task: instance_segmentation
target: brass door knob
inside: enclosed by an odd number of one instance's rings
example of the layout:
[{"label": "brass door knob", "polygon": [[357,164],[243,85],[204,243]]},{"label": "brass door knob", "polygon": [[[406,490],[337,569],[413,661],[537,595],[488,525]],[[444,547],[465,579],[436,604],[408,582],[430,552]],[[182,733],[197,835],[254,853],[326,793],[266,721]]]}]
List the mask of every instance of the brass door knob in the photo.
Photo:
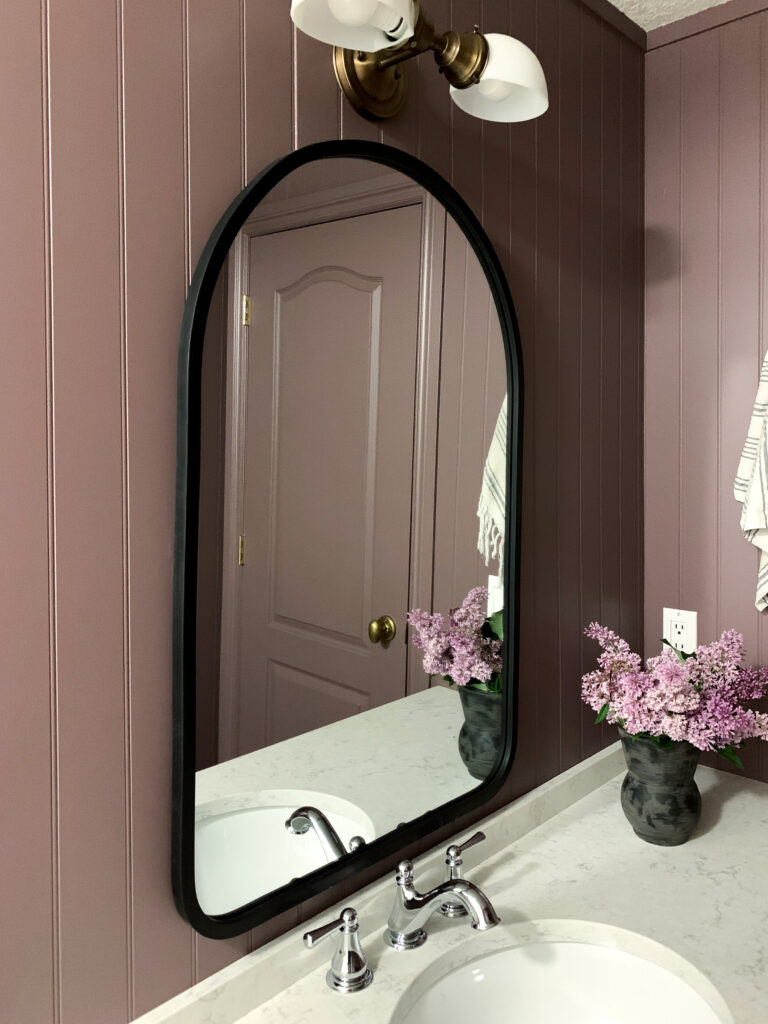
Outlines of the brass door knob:
[{"label": "brass door knob", "polygon": [[368,626],[368,635],[371,642],[376,643],[382,642],[386,643],[392,640],[396,634],[396,623],[389,615],[384,615],[371,621]]}]

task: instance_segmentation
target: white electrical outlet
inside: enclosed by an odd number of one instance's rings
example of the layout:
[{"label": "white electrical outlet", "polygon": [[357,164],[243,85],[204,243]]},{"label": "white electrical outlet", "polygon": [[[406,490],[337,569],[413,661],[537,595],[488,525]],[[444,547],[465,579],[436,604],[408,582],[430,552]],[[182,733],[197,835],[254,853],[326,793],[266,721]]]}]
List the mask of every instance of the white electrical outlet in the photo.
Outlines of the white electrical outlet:
[{"label": "white electrical outlet", "polygon": [[697,611],[663,608],[663,638],[679,650],[689,654],[695,652],[697,645]]}]

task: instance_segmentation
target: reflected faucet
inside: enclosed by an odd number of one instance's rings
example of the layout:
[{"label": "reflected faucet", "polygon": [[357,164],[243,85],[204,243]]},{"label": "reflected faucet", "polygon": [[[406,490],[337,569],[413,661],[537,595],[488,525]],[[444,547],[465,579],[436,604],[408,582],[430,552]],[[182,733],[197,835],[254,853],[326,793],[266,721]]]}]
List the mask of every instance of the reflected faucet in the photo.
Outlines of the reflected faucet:
[{"label": "reflected faucet", "polygon": [[423,944],[428,939],[424,926],[433,914],[441,911],[443,904],[457,902],[462,905],[471,919],[473,928],[477,930],[487,930],[499,924],[500,920],[487,896],[472,883],[463,878],[449,879],[423,895],[414,888],[413,865],[409,859],[399,863],[396,878],[397,894],[384,936],[385,943],[397,950],[413,949]]},{"label": "reflected faucet", "polygon": [[[348,852],[338,834],[324,813],[314,806],[303,806],[293,811],[285,823],[286,830],[296,835],[302,835],[313,829],[318,838],[327,861],[331,862],[343,856]],[[354,836],[350,841],[350,853],[366,843],[361,836]]]}]

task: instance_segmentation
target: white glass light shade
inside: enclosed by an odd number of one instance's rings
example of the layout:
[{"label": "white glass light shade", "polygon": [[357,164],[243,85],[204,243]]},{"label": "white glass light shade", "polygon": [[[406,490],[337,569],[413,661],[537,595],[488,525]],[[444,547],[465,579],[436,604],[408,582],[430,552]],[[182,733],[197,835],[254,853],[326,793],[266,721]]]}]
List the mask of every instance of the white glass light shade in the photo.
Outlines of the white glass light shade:
[{"label": "white glass light shade", "polygon": [[489,48],[488,62],[479,83],[464,89],[450,88],[451,99],[465,112],[485,120],[503,122],[513,122],[529,120],[542,114],[548,109],[548,95],[544,72],[536,55],[520,41],[507,35],[490,33],[485,35]]},{"label": "white glass light shade", "polygon": [[303,32],[321,41],[332,45],[365,52],[374,52],[401,43],[413,35],[416,17],[414,0],[291,0],[291,17],[295,25]]}]

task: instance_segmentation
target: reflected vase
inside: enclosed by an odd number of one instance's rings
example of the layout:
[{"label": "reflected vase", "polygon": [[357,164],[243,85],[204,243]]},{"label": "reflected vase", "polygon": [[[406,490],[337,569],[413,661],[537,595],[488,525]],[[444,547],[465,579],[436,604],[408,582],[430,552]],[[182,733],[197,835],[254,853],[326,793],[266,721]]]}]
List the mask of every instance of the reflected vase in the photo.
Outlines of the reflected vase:
[{"label": "reflected vase", "polygon": [[490,774],[496,763],[503,739],[503,694],[485,691],[462,685],[458,690],[465,721],[460,730],[458,740],[458,750],[462,761],[472,777],[479,780],[485,780]]},{"label": "reflected vase", "polygon": [[695,829],[701,815],[701,796],[693,776],[700,756],[700,751],[688,742],[675,742],[672,746],[662,747],[646,737],[631,735],[619,727],[619,733],[628,770],[621,787],[621,805],[625,815],[639,837],[649,843],[661,846],[677,846],[687,841]]}]

